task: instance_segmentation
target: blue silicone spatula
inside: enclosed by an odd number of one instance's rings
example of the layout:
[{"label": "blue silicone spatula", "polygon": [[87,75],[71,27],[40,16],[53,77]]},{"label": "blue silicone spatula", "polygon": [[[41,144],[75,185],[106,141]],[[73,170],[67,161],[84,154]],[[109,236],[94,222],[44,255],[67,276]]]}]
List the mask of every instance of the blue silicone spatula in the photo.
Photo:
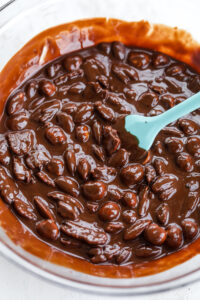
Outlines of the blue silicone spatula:
[{"label": "blue silicone spatula", "polygon": [[139,147],[148,151],[153,143],[155,138],[160,131],[167,125],[172,122],[197,109],[200,107],[200,91],[198,93],[189,98],[181,103],[177,105],[165,112],[157,116],[151,117],[146,117],[138,115],[129,115],[125,117],[125,129],[137,138],[139,143]]}]

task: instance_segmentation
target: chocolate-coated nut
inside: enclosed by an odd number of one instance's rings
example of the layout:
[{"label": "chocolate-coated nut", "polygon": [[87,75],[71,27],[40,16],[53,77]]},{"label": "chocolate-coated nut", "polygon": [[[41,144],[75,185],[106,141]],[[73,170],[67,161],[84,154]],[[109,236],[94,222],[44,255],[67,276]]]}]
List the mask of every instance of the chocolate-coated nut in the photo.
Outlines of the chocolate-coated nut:
[{"label": "chocolate-coated nut", "polygon": [[108,55],[110,53],[111,47],[110,43],[103,42],[103,43],[98,44],[98,49],[102,51],[103,53]]},{"label": "chocolate-coated nut", "polygon": [[166,230],[167,232],[167,236],[166,243],[169,247],[174,248],[178,248],[182,245],[183,241],[183,236],[181,227],[175,223],[171,223],[173,224],[169,224]]},{"label": "chocolate-coated nut", "polygon": [[96,141],[98,145],[100,145],[102,140],[102,124],[101,126],[100,122],[96,121],[93,123],[92,129],[93,135],[95,139],[95,141]]},{"label": "chocolate-coated nut", "polygon": [[100,146],[94,144],[94,145],[91,146],[93,152],[97,159],[101,161],[102,162],[106,161],[105,160],[105,153],[104,149]]},{"label": "chocolate-coated nut", "polygon": [[73,207],[76,207],[80,213],[83,213],[84,211],[84,207],[80,201],[78,199],[66,194],[62,193],[63,192],[54,191],[49,193],[48,192],[48,197],[54,200],[54,201],[67,203],[69,205]]},{"label": "chocolate-coated nut", "polygon": [[59,63],[54,63],[56,64],[49,65],[46,70],[47,74],[49,77],[50,78],[54,78],[57,74],[58,72],[61,68],[61,64]]},{"label": "chocolate-coated nut", "polygon": [[10,160],[10,153],[8,147],[8,143],[5,137],[0,135],[0,163],[5,166],[9,164]]},{"label": "chocolate-coated nut", "polygon": [[114,185],[110,185],[108,186],[108,190],[107,195],[109,200],[110,199],[112,201],[120,201],[118,200],[122,199],[122,194],[120,190]]},{"label": "chocolate-coated nut", "polygon": [[146,186],[144,186],[140,192],[139,197],[138,213],[140,217],[143,217],[147,215],[149,209],[150,201],[149,192],[149,188]]},{"label": "chocolate-coated nut", "polygon": [[88,210],[92,213],[96,213],[97,212],[99,208],[99,204],[96,202],[87,201],[86,206]]},{"label": "chocolate-coated nut", "polygon": [[191,172],[192,171],[194,167],[193,163],[192,158],[188,153],[181,153],[177,155],[176,160],[177,165],[184,171],[189,172]]},{"label": "chocolate-coated nut", "polygon": [[14,157],[13,160],[13,173],[16,178],[17,179],[22,181],[26,181],[28,184],[31,180],[31,175],[32,177],[31,171],[27,169],[25,165],[21,159],[17,157]]},{"label": "chocolate-coated nut", "polygon": [[142,233],[145,229],[151,222],[150,220],[140,219],[135,222],[129,227],[124,230],[124,240],[132,240],[136,238],[142,234]]},{"label": "chocolate-coated nut", "polygon": [[166,173],[167,173],[167,169],[168,161],[164,159],[160,158],[157,158],[155,159],[153,164],[156,171],[157,175],[162,175]]},{"label": "chocolate-coated nut", "polygon": [[123,197],[123,201],[124,205],[128,206],[130,208],[136,208],[138,204],[138,201],[137,194],[131,191],[128,191],[124,193]]},{"label": "chocolate-coated nut", "polygon": [[162,131],[163,133],[169,136],[180,137],[184,137],[184,135],[179,128],[178,128],[174,126],[169,126],[165,127]]},{"label": "chocolate-coated nut", "polygon": [[68,170],[71,175],[74,175],[76,170],[77,164],[76,159],[76,155],[74,150],[67,150],[64,155],[65,160],[66,164]]},{"label": "chocolate-coated nut", "polygon": [[106,70],[104,65],[100,60],[90,57],[92,58],[87,58],[84,63],[83,66],[84,71],[87,79],[92,82],[93,81],[95,82],[100,75],[106,75]]},{"label": "chocolate-coated nut", "polygon": [[66,114],[73,115],[77,110],[77,105],[73,103],[67,102],[66,104],[65,102],[62,106],[62,111],[68,113]]},{"label": "chocolate-coated nut", "polygon": [[57,210],[60,215],[64,218],[70,219],[73,220],[77,220],[79,216],[80,212],[77,207],[73,202],[65,201],[67,202],[61,201],[58,202]]},{"label": "chocolate-coated nut", "polygon": [[163,152],[163,146],[161,142],[160,141],[156,141],[153,146],[153,148],[156,154],[157,154],[161,155]]},{"label": "chocolate-coated nut", "polygon": [[74,71],[79,69],[82,63],[82,59],[81,56],[76,55],[71,57],[66,57],[66,59],[64,61],[64,66],[67,71],[70,72]]},{"label": "chocolate-coated nut", "polygon": [[91,169],[91,166],[89,162],[86,158],[81,158],[79,161],[78,165],[77,170],[79,174],[83,180],[87,180],[89,174]]},{"label": "chocolate-coated nut", "polygon": [[154,107],[158,104],[159,99],[156,93],[150,92],[146,92],[144,93],[140,96],[139,101],[138,99],[140,105],[143,110],[146,109],[144,110],[148,109],[149,110]]},{"label": "chocolate-coated nut", "polygon": [[108,239],[107,235],[103,229],[98,227],[91,223],[83,221],[67,221],[64,225],[60,226],[63,233],[74,238],[81,240],[91,245],[102,245],[106,243]]},{"label": "chocolate-coated nut", "polygon": [[61,101],[57,100],[52,100],[48,101],[45,101],[43,104],[43,100],[41,104],[42,105],[38,105],[32,114],[31,119],[37,122],[39,122],[43,123],[51,121],[56,114],[58,113],[61,108]]},{"label": "chocolate-coated nut", "polygon": [[30,130],[26,129],[19,132],[12,132],[8,133],[7,137],[10,148],[14,154],[18,155],[22,155],[26,154],[30,151],[31,151],[35,144],[35,134],[33,130]]},{"label": "chocolate-coated nut", "polygon": [[123,44],[119,42],[114,42],[112,45],[112,50],[114,57],[120,60],[123,60],[125,57],[125,48]]},{"label": "chocolate-coated nut", "polygon": [[198,130],[198,125],[193,121],[189,119],[181,119],[181,121],[180,119],[178,123],[179,125],[179,126],[183,132],[187,135],[193,135],[197,134]]},{"label": "chocolate-coated nut", "polygon": [[138,74],[136,70],[132,67],[131,67],[126,64],[118,63],[116,63],[112,65],[112,71],[115,76],[122,82],[125,84],[127,84],[131,81],[138,81]]},{"label": "chocolate-coated nut", "polygon": [[136,220],[137,219],[136,212],[133,210],[125,210],[124,212],[123,210],[122,216],[123,220],[127,223],[129,224],[133,224]]},{"label": "chocolate-coated nut", "polygon": [[129,159],[129,154],[126,150],[121,148],[110,157],[108,162],[109,164],[110,165],[116,168],[120,168],[127,164]]},{"label": "chocolate-coated nut", "polygon": [[44,95],[49,96],[49,97],[54,95],[56,91],[56,87],[51,81],[43,80],[40,85],[40,89]]},{"label": "chocolate-coated nut", "polygon": [[122,179],[125,184],[129,185],[133,185],[142,181],[144,177],[144,168],[141,164],[135,163],[136,164],[131,164],[123,168],[122,167],[121,174],[120,174]]},{"label": "chocolate-coated nut", "polygon": [[147,68],[150,62],[150,56],[148,54],[139,52],[130,52],[129,56],[128,57],[128,62],[135,67],[139,69],[143,69]]},{"label": "chocolate-coated nut", "polygon": [[164,113],[164,109],[161,105],[157,105],[152,109],[151,109],[147,115],[151,117],[160,115],[160,114]]},{"label": "chocolate-coated nut", "polygon": [[167,236],[165,229],[161,227],[154,223],[152,223],[148,226],[147,226],[144,232],[145,238],[150,242],[155,245],[161,246],[165,241]]},{"label": "chocolate-coated nut", "polygon": [[156,172],[154,167],[150,165],[149,165],[145,167],[145,171],[146,179],[148,183],[149,184],[150,184],[155,180],[156,176]]},{"label": "chocolate-coated nut", "polygon": [[184,219],[181,224],[183,231],[184,237],[189,240],[191,240],[197,235],[198,231],[198,226],[195,220],[191,219],[187,218],[189,219]]},{"label": "chocolate-coated nut", "polygon": [[159,195],[160,200],[168,200],[173,197],[176,193],[178,188],[178,180],[176,176],[171,174],[167,174],[157,177],[157,178],[153,184],[152,187],[153,192]]},{"label": "chocolate-coated nut", "polygon": [[162,67],[167,65],[169,62],[169,56],[168,58],[165,54],[157,53],[158,54],[154,55],[152,63],[154,67],[158,68],[162,68]]},{"label": "chocolate-coated nut", "polygon": [[61,112],[57,114],[57,119],[59,124],[67,133],[71,133],[74,129],[74,125],[75,127],[72,117],[70,115],[64,112]]},{"label": "chocolate-coated nut", "polygon": [[115,202],[107,202],[103,204],[99,210],[99,213],[98,211],[99,216],[102,220],[109,221],[115,220],[119,217],[120,213],[120,206]]},{"label": "chocolate-coated nut", "polygon": [[38,88],[38,83],[36,81],[32,81],[27,85],[26,90],[26,96],[31,99],[34,98],[37,92]]},{"label": "chocolate-coated nut", "polygon": [[185,66],[182,64],[183,65],[179,64],[173,64],[169,66],[166,70],[166,74],[169,76],[178,77],[178,79],[181,74],[182,76],[182,72],[183,74],[185,70]]},{"label": "chocolate-coated nut", "polygon": [[21,130],[25,128],[26,128],[27,124],[28,124],[29,114],[27,111],[24,111],[14,114],[7,119],[7,124],[8,128],[14,131]]},{"label": "chocolate-coated nut", "polygon": [[124,228],[124,224],[121,222],[112,221],[107,223],[106,222],[105,231],[111,234],[117,234],[123,230]]},{"label": "chocolate-coated nut", "polygon": [[83,106],[82,104],[80,108],[79,106],[79,108],[76,112],[74,118],[74,122],[77,123],[82,123],[86,122],[90,119],[91,119],[93,112],[93,106],[90,104],[83,104]]},{"label": "chocolate-coated nut", "polygon": [[110,107],[106,106],[100,102],[99,102],[95,104],[95,107],[101,117],[106,120],[111,122],[114,121],[115,117],[115,113],[114,112]]},{"label": "chocolate-coated nut", "polygon": [[138,257],[143,258],[154,257],[160,255],[162,251],[162,248],[161,247],[145,245],[141,245],[141,246],[136,247],[134,251],[134,254]]},{"label": "chocolate-coated nut", "polygon": [[89,140],[90,134],[90,127],[87,125],[80,125],[75,128],[76,136],[77,140],[83,143],[85,143]]},{"label": "chocolate-coated nut", "polygon": [[22,217],[26,219],[33,220],[35,221],[37,218],[32,205],[30,204],[32,203],[28,203],[16,197],[14,200],[13,205],[14,208],[17,213],[18,214]]},{"label": "chocolate-coated nut", "polygon": [[[113,93],[109,93],[107,96],[106,103],[111,106],[112,106],[114,110],[116,110],[121,113],[124,114],[130,114],[131,112],[130,108],[126,105],[124,99],[121,97],[120,97]],[[131,97],[133,98],[135,94],[133,96],[133,92],[134,91],[130,90],[125,93],[129,95],[128,96],[130,99]],[[132,91],[132,93],[130,92]]]},{"label": "chocolate-coated nut", "polygon": [[100,181],[92,181],[85,183],[83,186],[83,190],[84,196],[90,200],[100,200],[104,198],[106,196],[107,192],[107,188],[106,184]]},{"label": "chocolate-coated nut", "polygon": [[167,94],[165,94],[161,96],[160,100],[162,104],[165,109],[169,109],[173,107],[174,105],[174,99],[171,95]]},{"label": "chocolate-coated nut", "polygon": [[43,171],[41,171],[37,173],[36,176],[44,183],[50,186],[55,187],[55,185],[54,181],[48,174]]},{"label": "chocolate-coated nut", "polygon": [[0,166],[0,178],[1,186],[0,193],[2,200],[8,204],[9,204],[13,203],[14,199],[18,197],[24,195],[21,193],[19,193],[19,189],[17,187],[15,183],[11,178],[6,172],[4,168]]},{"label": "chocolate-coated nut", "polygon": [[199,92],[200,86],[200,79],[199,75],[193,75],[195,76],[191,76],[191,77],[188,81],[188,87],[191,91],[195,93]]},{"label": "chocolate-coated nut", "polygon": [[52,240],[56,240],[58,236],[59,232],[58,226],[56,225],[55,221],[51,220],[45,220],[41,221],[36,224],[36,228],[39,234],[48,239]]},{"label": "chocolate-coated nut", "polygon": [[52,158],[50,162],[48,163],[47,167],[49,172],[57,176],[61,176],[63,174],[64,170],[64,165],[63,161],[57,158]]},{"label": "chocolate-coated nut", "polygon": [[169,220],[169,216],[170,212],[169,213],[169,208],[168,204],[164,203],[163,203],[159,205],[156,211],[156,216],[159,222],[163,225],[167,225],[167,224]]},{"label": "chocolate-coated nut", "polygon": [[194,137],[189,137],[187,141],[187,149],[190,154],[193,155],[198,158],[200,157],[200,138],[197,136],[192,136]]},{"label": "chocolate-coated nut", "polygon": [[34,202],[37,209],[41,215],[45,218],[50,219],[54,219],[55,217],[52,211],[49,206],[48,202],[43,198],[39,196],[35,196],[34,198]]},{"label": "chocolate-coated nut", "polygon": [[149,84],[149,86],[153,92],[154,92],[159,95],[160,95],[164,94],[166,90],[162,87],[158,85]]},{"label": "chocolate-coated nut", "polygon": [[103,143],[107,153],[110,155],[117,151],[121,146],[121,142],[119,137],[117,131],[110,126],[105,126],[104,129],[104,133],[103,131],[104,136]]},{"label": "chocolate-coated nut", "polygon": [[23,106],[25,101],[26,101],[26,97],[24,92],[18,92],[8,100],[7,109],[8,114],[11,115],[12,115],[17,112],[21,110]]},{"label": "chocolate-coated nut", "polygon": [[128,261],[132,254],[132,250],[130,248],[126,247],[126,248],[124,247],[117,256],[116,259],[116,263],[119,265],[126,263]]},{"label": "chocolate-coated nut", "polygon": [[92,177],[97,180],[101,180],[107,182],[111,182],[116,177],[117,173],[115,169],[111,167],[95,167],[97,168],[93,169],[91,173],[92,173]]},{"label": "chocolate-coated nut", "polygon": [[165,139],[165,144],[167,148],[170,153],[178,153],[183,151],[183,141],[181,139],[173,137],[169,137]]},{"label": "chocolate-coated nut", "polygon": [[178,94],[182,93],[182,89],[180,85],[173,79],[168,77],[165,77],[164,81],[167,85],[167,88],[170,93]]},{"label": "chocolate-coated nut", "polygon": [[56,184],[59,188],[72,196],[77,197],[79,194],[79,186],[78,182],[74,179],[70,177],[66,176],[61,176],[57,178],[56,177],[55,182]]},{"label": "chocolate-coated nut", "polygon": [[57,126],[53,126],[53,127],[46,128],[45,133],[46,138],[54,145],[60,144],[64,144],[65,143],[67,139],[65,134],[62,128],[61,128]]},{"label": "chocolate-coated nut", "polygon": [[36,169],[41,169],[46,165],[48,164],[51,159],[50,153],[47,150],[43,145],[39,144],[40,145],[37,145],[36,149],[30,151],[26,157],[26,163],[29,168],[33,169],[38,168]]}]

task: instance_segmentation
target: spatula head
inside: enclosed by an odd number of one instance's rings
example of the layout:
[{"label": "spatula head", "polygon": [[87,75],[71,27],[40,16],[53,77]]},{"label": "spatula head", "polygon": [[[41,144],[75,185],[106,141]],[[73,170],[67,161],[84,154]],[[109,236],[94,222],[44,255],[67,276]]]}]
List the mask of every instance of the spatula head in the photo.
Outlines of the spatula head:
[{"label": "spatula head", "polygon": [[139,147],[143,149],[148,151],[152,145],[156,136],[159,131],[159,126],[157,126],[157,117],[146,117],[138,115],[127,115],[125,119],[125,129],[137,138],[139,145]]}]

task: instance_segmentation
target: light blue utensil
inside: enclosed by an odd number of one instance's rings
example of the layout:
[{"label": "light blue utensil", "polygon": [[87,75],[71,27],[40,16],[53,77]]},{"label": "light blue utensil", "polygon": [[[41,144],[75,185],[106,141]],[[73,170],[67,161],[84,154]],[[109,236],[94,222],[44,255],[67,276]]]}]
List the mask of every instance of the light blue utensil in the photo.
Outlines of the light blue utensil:
[{"label": "light blue utensil", "polygon": [[139,142],[139,147],[146,150],[149,150],[154,141],[154,140],[157,135],[164,127],[170,123],[199,108],[200,106],[200,91],[198,93],[189,98],[181,103],[177,105],[165,112],[157,116],[151,117],[146,117],[138,115],[130,115],[126,116],[125,121],[125,129],[137,138]]}]

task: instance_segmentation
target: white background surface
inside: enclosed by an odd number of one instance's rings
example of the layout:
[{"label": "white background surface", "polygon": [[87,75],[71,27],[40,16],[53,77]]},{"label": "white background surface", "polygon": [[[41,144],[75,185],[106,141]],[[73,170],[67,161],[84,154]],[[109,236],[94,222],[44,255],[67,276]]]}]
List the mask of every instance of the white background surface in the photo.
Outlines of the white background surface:
[{"label": "white background surface", "polygon": [[[103,298],[105,300],[111,299],[110,297],[81,294],[53,285],[53,284],[40,279],[28,273],[9,262],[4,258],[0,256],[0,300],[36,300],[41,299],[46,300],[99,300]],[[136,19],[144,19],[141,11],[145,11],[146,16],[148,13],[150,19],[157,23],[162,23],[176,25],[191,31],[196,38],[199,36],[200,41],[200,20],[199,16],[200,12],[200,0],[130,0],[130,15],[125,17]],[[150,300],[163,300],[193,300],[200,299],[200,282],[195,284],[175,290],[156,295],[136,297],[135,299]],[[117,17],[124,4],[124,0],[83,0],[83,9],[87,9],[89,8],[92,16],[96,16],[95,1],[100,1]],[[6,0],[0,0],[0,6],[6,2]],[[69,1],[69,5],[73,5],[73,0],[65,0]],[[84,5],[84,2],[91,3],[91,5]],[[162,9],[162,16],[160,15],[159,10]]]},{"label": "white background surface", "polygon": [[[103,296],[98,296],[83,294],[65,289],[61,287],[56,286],[51,283],[47,282],[36,277],[23,270],[9,262],[4,258],[0,256],[0,299],[3,300],[70,300],[110,300],[114,299],[114,298]],[[200,281],[187,287],[185,287],[160,294],[156,294],[149,296],[132,297],[131,299],[152,300],[200,300]],[[118,300],[118,299],[122,300],[122,297],[114,297]]]}]

